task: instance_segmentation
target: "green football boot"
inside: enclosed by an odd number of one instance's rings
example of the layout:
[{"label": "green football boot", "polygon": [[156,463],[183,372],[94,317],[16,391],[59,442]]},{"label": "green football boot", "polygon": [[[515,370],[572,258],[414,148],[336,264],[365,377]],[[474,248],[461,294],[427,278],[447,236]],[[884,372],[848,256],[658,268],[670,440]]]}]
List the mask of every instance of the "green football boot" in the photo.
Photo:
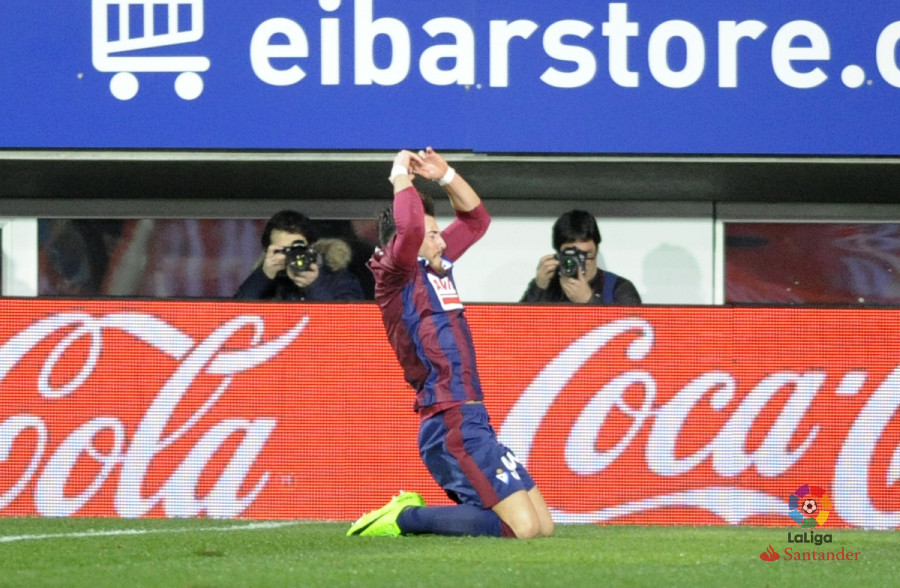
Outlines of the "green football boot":
[{"label": "green football boot", "polygon": [[401,535],[401,531],[396,522],[399,515],[407,507],[422,507],[426,504],[418,493],[401,491],[398,495],[393,497],[385,506],[369,512],[358,519],[347,532],[347,536],[357,535],[364,536],[387,536],[396,537]]}]

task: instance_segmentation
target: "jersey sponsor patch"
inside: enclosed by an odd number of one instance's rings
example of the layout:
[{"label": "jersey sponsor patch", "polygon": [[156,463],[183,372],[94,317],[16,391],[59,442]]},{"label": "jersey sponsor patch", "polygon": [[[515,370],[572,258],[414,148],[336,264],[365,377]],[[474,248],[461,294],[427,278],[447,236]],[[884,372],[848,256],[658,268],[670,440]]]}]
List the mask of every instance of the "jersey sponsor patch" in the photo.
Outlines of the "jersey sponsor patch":
[{"label": "jersey sponsor patch", "polygon": [[440,276],[427,272],[426,275],[440,302],[442,308],[446,311],[458,309],[462,309],[463,305],[456,290],[455,286],[452,280],[449,276]]}]

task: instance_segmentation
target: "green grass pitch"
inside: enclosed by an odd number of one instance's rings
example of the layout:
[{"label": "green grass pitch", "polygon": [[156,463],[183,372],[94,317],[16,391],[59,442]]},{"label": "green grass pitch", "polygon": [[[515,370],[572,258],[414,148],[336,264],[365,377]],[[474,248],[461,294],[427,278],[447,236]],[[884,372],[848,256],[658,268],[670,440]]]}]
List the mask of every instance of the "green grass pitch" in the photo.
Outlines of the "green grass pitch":
[{"label": "green grass pitch", "polygon": [[[344,537],[348,523],[186,519],[0,518],[0,586],[170,587],[335,586],[418,586],[463,588],[517,586],[733,586],[892,586],[897,584],[900,535],[893,531],[822,529],[817,534],[830,534],[833,542],[820,545],[793,542],[799,528],[709,526],[705,528],[621,525],[559,525],[553,538],[526,541],[486,538],[421,536],[393,538]],[[787,561],[784,552],[841,551],[859,553],[857,561]],[[759,555],[770,546],[782,556],[774,562],[762,561]]]}]

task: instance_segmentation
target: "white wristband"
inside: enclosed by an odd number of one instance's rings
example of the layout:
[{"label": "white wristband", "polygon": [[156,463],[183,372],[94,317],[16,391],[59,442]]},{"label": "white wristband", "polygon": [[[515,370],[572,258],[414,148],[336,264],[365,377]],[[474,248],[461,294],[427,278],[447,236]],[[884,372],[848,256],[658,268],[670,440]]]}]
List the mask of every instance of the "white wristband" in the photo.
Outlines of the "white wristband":
[{"label": "white wristband", "polygon": [[402,175],[408,175],[409,173],[408,168],[404,166],[395,164],[392,168],[388,179],[392,183],[397,176]]},{"label": "white wristband", "polygon": [[454,168],[448,166],[448,168],[444,175],[438,180],[438,184],[443,187],[452,182],[455,177],[456,173]]}]

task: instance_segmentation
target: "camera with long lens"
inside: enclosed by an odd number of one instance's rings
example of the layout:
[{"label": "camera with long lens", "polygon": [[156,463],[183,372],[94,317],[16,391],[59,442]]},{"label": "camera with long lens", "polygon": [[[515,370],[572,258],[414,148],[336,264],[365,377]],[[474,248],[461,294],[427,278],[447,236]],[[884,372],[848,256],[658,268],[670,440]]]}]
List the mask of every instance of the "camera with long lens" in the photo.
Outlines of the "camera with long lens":
[{"label": "camera with long lens", "polygon": [[298,240],[292,243],[289,247],[284,248],[283,252],[285,256],[285,266],[286,270],[289,275],[296,275],[302,272],[308,271],[312,271],[311,264],[318,264],[318,253],[312,246],[308,246],[305,242]]},{"label": "camera with long lens", "polygon": [[570,247],[559,252],[556,257],[559,262],[558,273],[563,276],[572,277],[577,277],[579,272],[586,272],[586,265],[587,253],[574,247]]}]

